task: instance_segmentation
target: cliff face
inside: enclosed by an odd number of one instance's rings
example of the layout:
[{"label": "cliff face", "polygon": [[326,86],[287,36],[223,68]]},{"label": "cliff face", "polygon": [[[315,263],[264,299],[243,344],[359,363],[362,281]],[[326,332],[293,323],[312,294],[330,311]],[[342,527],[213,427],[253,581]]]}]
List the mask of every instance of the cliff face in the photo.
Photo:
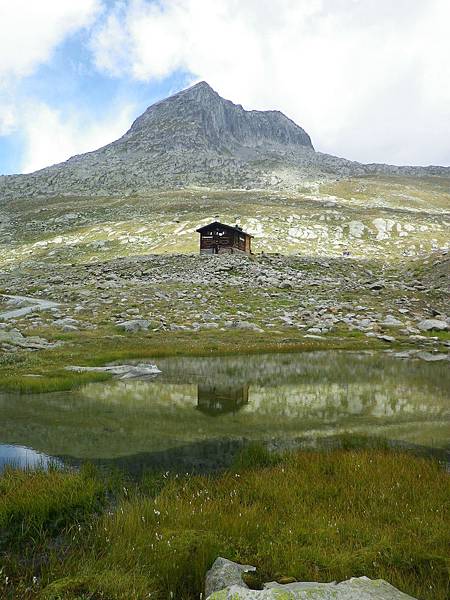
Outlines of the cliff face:
[{"label": "cliff face", "polygon": [[269,188],[273,187],[294,189],[304,181],[375,173],[408,175],[449,174],[450,170],[439,167],[392,167],[385,165],[364,165],[314,151],[309,134],[279,111],[248,111],[219,96],[206,82],[201,82],[149,107],[132,125],[129,131],[118,140],[93,152],[75,156],[64,162],[30,174],[0,177],[0,201],[16,197],[68,195],[116,195],[144,193],[152,189],[170,189],[196,185],[223,188]]},{"label": "cliff face", "polygon": [[125,144],[131,141],[148,146],[170,148],[176,147],[185,148],[207,149],[220,153],[228,151],[238,154],[246,154],[246,149],[258,149],[263,150],[285,146],[300,146],[313,149],[309,135],[300,127],[280,112],[276,111],[246,111],[242,107],[222,98],[205,82],[201,82],[150,107],[133,124],[130,130],[116,143]]}]

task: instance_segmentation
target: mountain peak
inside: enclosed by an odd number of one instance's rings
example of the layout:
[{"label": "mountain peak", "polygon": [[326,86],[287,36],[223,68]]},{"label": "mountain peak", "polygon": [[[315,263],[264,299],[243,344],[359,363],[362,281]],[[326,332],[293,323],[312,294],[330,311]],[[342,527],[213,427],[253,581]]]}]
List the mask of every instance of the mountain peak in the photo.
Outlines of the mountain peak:
[{"label": "mountain peak", "polygon": [[193,85],[178,92],[172,96],[167,99],[168,101],[172,98],[182,97],[186,97],[193,98],[199,100],[204,100],[210,98],[214,98],[223,100],[217,92],[205,81],[200,81]]},{"label": "mountain peak", "polygon": [[203,81],[198,82],[187,88],[182,91],[187,92],[191,90],[200,89],[211,92],[215,94],[217,94],[217,93],[206,81],[202,80]]},{"label": "mountain peak", "polygon": [[205,81],[201,81],[151,106],[134,123],[125,138],[156,140],[154,135],[164,133],[166,146],[201,151],[205,149],[223,155],[257,160],[262,152],[302,147],[314,150],[309,135],[299,126],[279,111],[245,110],[242,106],[222,97]]}]

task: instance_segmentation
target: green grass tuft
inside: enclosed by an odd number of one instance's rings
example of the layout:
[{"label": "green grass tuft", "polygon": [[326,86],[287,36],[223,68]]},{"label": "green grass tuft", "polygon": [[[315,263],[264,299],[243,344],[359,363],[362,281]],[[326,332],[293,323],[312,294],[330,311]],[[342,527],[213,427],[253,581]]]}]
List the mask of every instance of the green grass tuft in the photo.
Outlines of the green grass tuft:
[{"label": "green grass tuft", "polygon": [[104,502],[105,491],[104,486],[89,469],[83,469],[79,472],[71,472],[60,470],[55,467],[48,470],[23,471],[7,468],[0,478],[0,550],[11,549],[11,546],[21,547],[25,544],[34,543],[37,539],[56,535],[83,518],[85,514],[100,509]]},{"label": "green grass tuft", "polygon": [[[238,471],[231,470],[219,476],[166,476],[164,486],[152,476],[142,487],[126,490],[101,516],[92,503],[97,496],[97,480],[88,477],[89,491],[83,492],[86,527],[79,532],[70,520],[58,539],[66,542],[66,552],[48,552],[48,562],[39,564],[36,554],[42,551],[42,543],[36,537],[35,554],[24,569],[20,554],[10,557],[8,563],[10,587],[18,595],[6,596],[0,579],[0,597],[37,598],[43,600],[78,600],[82,599],[135,600],[150,597],[161,600],[169,598],[198,599],[203,587],[205,573],[218,554],[239,562],[254,564],[262,581],[288,576],[301,580],[329,581],[364,575],[373,578],[384,578],[407,593],[424,600],[446,600],[449,593],[447,551],[449,532],[448,505],[450,482],[448,475],[437,463],[402,453],[380,450],[342,450],[325,453],[301,452],[284,455],[273,465],[263,450],[254,447],[241,457]],[[9,472],[9,486],[20,490],[29,480],[35,488],[36,506],[48,506],[50,492],[63,488],[61,511],[67,505],[67,491],[83,479],[82,475],[53,473],[33,475]],[[39,588],[25,594],[26,586],[34,574],[39,577]],[[15,492],[7,497],[6,504],[17,504],[19,495]],[[34,517],[31,522],[47,523],[47,516]],[[29,522],[29,511],[16,512]],[[60,514],[56,494],[54,519]]]}]

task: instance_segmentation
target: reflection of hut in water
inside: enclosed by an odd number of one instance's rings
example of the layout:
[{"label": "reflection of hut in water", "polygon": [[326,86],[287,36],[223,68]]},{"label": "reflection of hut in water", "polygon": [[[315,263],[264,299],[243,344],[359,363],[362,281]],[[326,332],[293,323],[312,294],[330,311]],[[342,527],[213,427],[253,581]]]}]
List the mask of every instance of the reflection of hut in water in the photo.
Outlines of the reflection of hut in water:
[{"label": "reflection of hut in water", "polygon": [[198,384],[198,399],[197,408],[207,414],[212,416],[229,413],[235,413],[248,403],[248,385],[236,386],[222,386],[218,385]]}]

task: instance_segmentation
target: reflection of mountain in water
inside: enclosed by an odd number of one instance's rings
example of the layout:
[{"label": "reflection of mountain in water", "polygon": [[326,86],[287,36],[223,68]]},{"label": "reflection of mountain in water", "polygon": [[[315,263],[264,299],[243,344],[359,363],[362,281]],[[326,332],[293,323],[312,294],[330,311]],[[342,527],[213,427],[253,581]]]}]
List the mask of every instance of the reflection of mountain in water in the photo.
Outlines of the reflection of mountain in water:
[{"label": "reflection of mountain in water", "polygon": [[446,416],[450,413],[446,394],[442,392],[429,397],[427,389],[405,386],[401,381],[389,380],[370,383],[361,380],[346,384],[334,383],[311,383],[303,379],[296,383],[272,385],[234,384],[232,378],[226,379],[222,378],[218,384],[179,384],[165,383],[159,379],[152,382],[138,381],[116,382],[110,385],[94,384],[83,391],[84,396],[92,402],[121,407],[125,411],[140,411],[144,414],[169,415],[175,411],[179,414],[195,407],[208,414],[224,414],[240,411],[240,415],[265,420],[270,423],[288,418],[306,421],[331,421],[348,416],[361,416],[378,418],[411,417],[425,416],[430,417]]},{"label": "reflection of mountain in water", "polygon": [[217,359],[162,359],[157,361],[163,373],[153,381],[119,381],[91,384],[77,391],[34,395],[0,394],[0,442],[30,447],[52,456],[71,456],[75,460],[110,460],[133,461],[133,457],[160,455],[163,462],[169,454],[176,458],[181,448],[199,448],[219,440],[227,440],[232,445],[238,440],[294,439],[301,436],[314,440],[347,432],[375,435],[433,446],[447,447],[449,435],[449,374],[447,365],[395,360],[387,354],[369,355],[329,352],[308,354],[228,357]]},{"label": "reflection of mountain in water", "polygon": [[418,390],[405,389],[402,385],[391,382],[387,390],[386,383],[368,384],[362,382],[346,385],[332,384],[316,385],[304,384],[297,386],[293,384],[281,386],[275,388],[254,386],[250,387],[248,406],[244,408],[245,413],[256,413],[260,415],[296,418],[316,418],[324,420],[333,420],[343,416],[369,416],[378,418],[424,414],[431,416],[437,416],[443,414],[448,414],[448,408],[438,402],[436,404],[428,403]]},{"label": "reflection of mountain in water", "polygon": [[245,385],[274,386],[292,383],[331,384],[374,383],[378,385],[392,381],[402,382],[405,388],[413,386],[425,386],[430,390],[448,390],[449,377],[447,365],[433,365],[439,372],[439,377],[430,377],[430,365],[419,361],[401,361],[383,353],[368,353],[322,351],[322,352],[274,354],[241,356],[213,357],[179,357],[158,359],[157,363],[162,372],[158,377],[158,381],[162,383],[224,385]]},{"label": "reflection of mountain in water", "polygon": [[197,408],[204,413],[214,416],[229,413],[235,414],[241,408],[248,403],[248,385],[238,386],[223,386],[217,385],[199,384],[197,394],[198,401]]}]

